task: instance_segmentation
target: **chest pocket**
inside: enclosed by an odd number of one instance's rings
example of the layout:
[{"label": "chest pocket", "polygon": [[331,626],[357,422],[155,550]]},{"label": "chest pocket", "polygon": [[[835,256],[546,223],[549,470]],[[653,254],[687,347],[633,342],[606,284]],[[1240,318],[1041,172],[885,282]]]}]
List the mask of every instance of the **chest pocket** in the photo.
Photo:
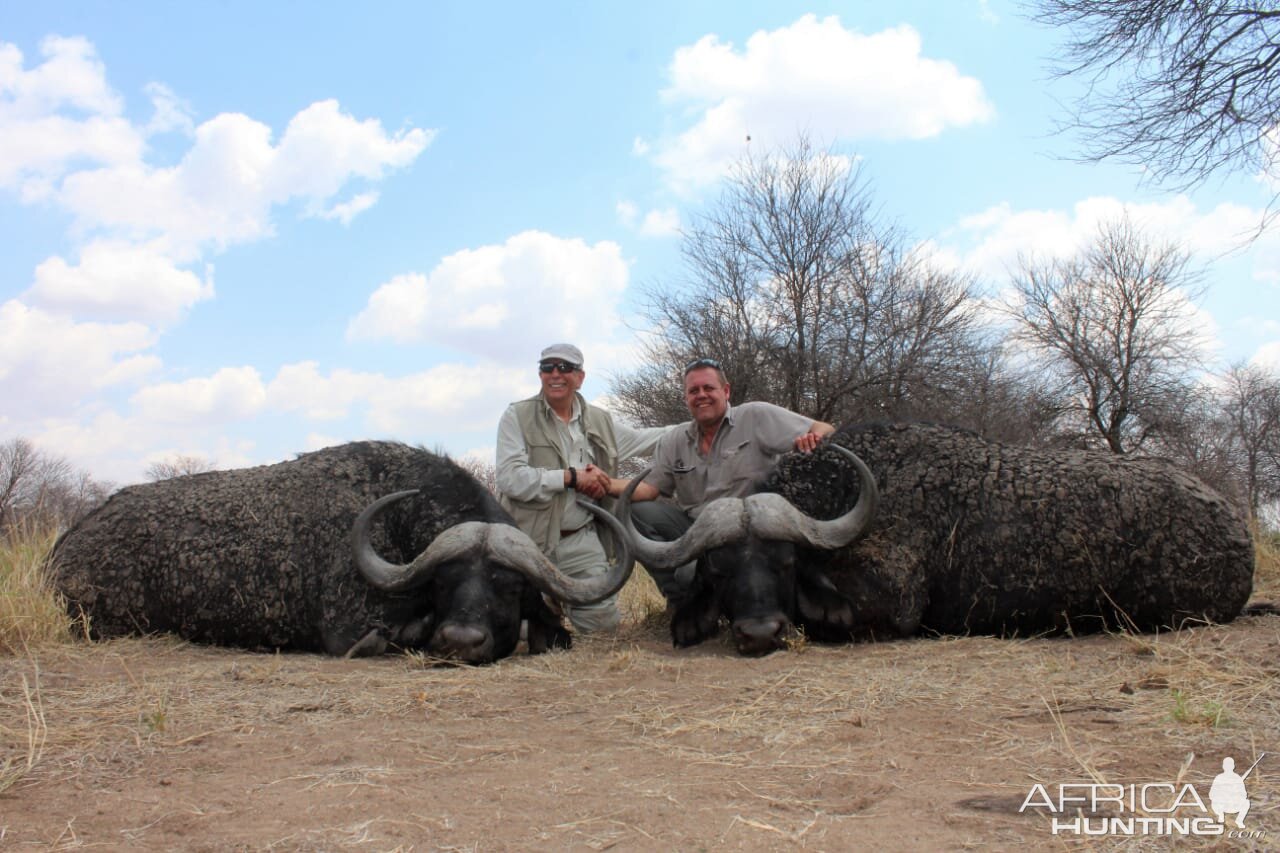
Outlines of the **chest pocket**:
[{"label": "chest pocket", "polygon": [[530,466],[540,468],[551,469],[561,467],[561,450],[558,445],[554,445],[541,435],[525,436],[525,444]]},{"label": "chest pocket", "polygon": [[709,494],[708,498],[728,496],[741,497],[745,496],[759,475],[758,455],[749,438],[721,451],[718,464],[721,469],[712,480],[711,487],[714,494]]},{"label": "chest pocket", "polygon": [[674,496],[677,504],[684,508],[691,508],[703,503],[706,490],[706,466],[700,461],[696,461],[692,464],[678,464],[672,468],[672,474],[674,481]]}]

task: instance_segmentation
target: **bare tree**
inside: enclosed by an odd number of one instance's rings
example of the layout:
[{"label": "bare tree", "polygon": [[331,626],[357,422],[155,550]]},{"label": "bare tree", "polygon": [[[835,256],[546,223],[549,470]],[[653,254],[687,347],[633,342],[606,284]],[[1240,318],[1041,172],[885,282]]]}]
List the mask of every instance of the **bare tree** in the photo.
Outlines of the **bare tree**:
[{"label": "bare tree", "polygon": [[1224,388],[1221,399],[1222,418],[1231,442],[1233,468],[1247,506],[1255,519],[1265,503],[1280,499],[1280,375],[1259,366],[1235,364],[1223,376]]},{"label": "bare tree", "polygon": [[964,361],[981,353],[966,279],[933,268],[923,255],[903,248],[903,236],[872,221],[870,195],[850,161],[815,149],[802,136],[792,150],[745,158],[736,165],[720,199],[684,235],[683,251],[688,280],[681,285],[651,288],[647,315],[656,331],[643,345],[646,367],[615,380],[612,393],[622,411],[640,424],[664,423],[687,417],[678,384],[685,363],[700,356],[718,359],[732,383],[734,400],[766,400],[825,421],[915,415],[923,400],[947,398]]},{"label": "bare tree", "polygon": [[1114,158],[1148,167],[1157,178],[1185,188],[1221,171],[1277,172],[1276,128],[1280,120],[1280,8],[1270,0],[1029,0],[1037,21],[1069,32],[1058,75],[1083,77],[1087,84],[1070,124],[1087,138],[1086,160]]},{"label": "bare tree", "polygon": [[1144,451],[1169,458],[1236,503],[1243,511],[1247,505],[1237,474],[1237,449],[1227,417],[1221,390],[1206,384],[1198,384],[1188,389],[1176,411],[1166,420],[1163,429],[1145,445]]},{"label": "bare tree", "polygon": [[[990,441],[1037,446],[1053,445],[1056,437],[1054,428],[1062,412],[1062,395],[1060,388],[1044,383],[1044,377],[1029,365],[1015,363],[1009,356],[1004,343],[993,343],[962,365],[963,374],[956,377],[958,392],[944,400],[926,402],[923,417],[937,419],[968,428]],[[950,413],[944,418],[938,417],[940,412]]]},{"label": "bare tree", "polygon": [[102,502],[111,490],[111,485],[93,480],[87,473],[76,471],[65,459],[42,452],[29,440],[19,437],[0,444],[0,531],[7,531],[25,521],[65,526]]},{"label": "bare tree", "polygon": [[145,471],[145,478],[150,481],[158,481],[216,470],[216,466],[213,462],[202,457],[192,455],[174,454],[162,460],[149,464]]},{"label": "bare tree", "polygon": [[1015,296],[1007,309],[1016,321],[1012,339],[1027,344],[1053,374],[1063,381],[1070,395],[1062,423],[1086,441],[1091,434],[1116,454],[1136,449],[1177,414],[1188,392],[1188,372],[1201,364],[1189,301],[1198,296],[1197,277],[1189,268],[1189,255],[1172,244],[1150,242],[1125,217],[1100,226],[1094,243],[1074,258],[1043,263],[1022,259],[1014,278]]}]

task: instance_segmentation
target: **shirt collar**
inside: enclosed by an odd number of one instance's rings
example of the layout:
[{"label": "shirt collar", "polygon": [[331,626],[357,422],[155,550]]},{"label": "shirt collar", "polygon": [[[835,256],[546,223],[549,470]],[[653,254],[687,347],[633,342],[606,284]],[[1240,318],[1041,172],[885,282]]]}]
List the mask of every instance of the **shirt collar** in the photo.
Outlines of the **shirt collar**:
[{"label": "shirt collar", "polygon": [[[581,396],[579,392],[575,392],[572,400],[571,421],[580,419],[583,413],[581,402]],[[536,396],[540,403],[545,417],[558,419],[556,414],[552,409],[542,393],[540,393]]]}]

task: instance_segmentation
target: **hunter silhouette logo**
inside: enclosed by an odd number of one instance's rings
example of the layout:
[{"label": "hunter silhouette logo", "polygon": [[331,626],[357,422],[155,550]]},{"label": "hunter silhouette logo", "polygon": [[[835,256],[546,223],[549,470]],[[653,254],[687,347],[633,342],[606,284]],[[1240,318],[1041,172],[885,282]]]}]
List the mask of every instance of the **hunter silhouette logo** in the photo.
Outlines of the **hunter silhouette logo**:
[{"label": "hunter silhouette logo", "polygon": [[1234,759],[1226,756],[1222,762],[1223,772],[1216,776],[1210,789],[1209,795],[1211,807],[1219,823],[1226,823],[1225,814],[1236,814],[1236,827],[1243,828],[1250,805],[1244,782],[1266,753],[1262,753],[1250,768],[1242,776],[1234,772]]}]

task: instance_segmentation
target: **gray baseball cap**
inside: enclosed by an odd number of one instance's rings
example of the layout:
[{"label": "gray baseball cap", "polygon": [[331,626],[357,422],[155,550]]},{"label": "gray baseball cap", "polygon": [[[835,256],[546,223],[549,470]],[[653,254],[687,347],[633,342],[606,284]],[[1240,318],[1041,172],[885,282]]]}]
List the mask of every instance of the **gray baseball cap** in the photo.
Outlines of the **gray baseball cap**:
[{"label": "gray baseball cap", "polygon": [[546,347],[541,353],[539,362],[554,359],[559,359],[573,364],[581,368],[584,363],[582,351],[577,347],[567,343],[558,343]]}]

